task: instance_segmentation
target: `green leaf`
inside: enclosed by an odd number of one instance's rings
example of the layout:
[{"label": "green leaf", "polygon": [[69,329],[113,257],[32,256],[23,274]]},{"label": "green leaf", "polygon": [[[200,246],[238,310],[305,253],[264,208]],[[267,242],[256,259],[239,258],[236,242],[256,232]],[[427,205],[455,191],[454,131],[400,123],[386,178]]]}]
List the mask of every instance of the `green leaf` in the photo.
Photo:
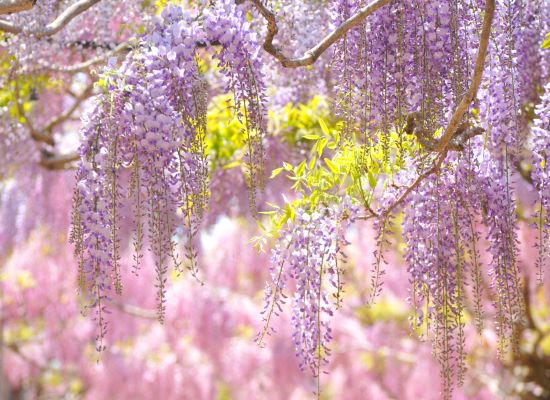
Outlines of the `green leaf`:
[{"label": "green leaf", "polygon": [[303,175],[303,174],[305,170],[305,164],[306,160],[304,160],[296,167],[295,172],[296,175],[299,176]]},{"label": "green leaf", "polygon": [[283,168],[287,171],[292,171],[293,169],[292,165],[286,162],[283,162]]},{"label": "green leaf", "polygon": [[281,168],[277,168],[273,170],[271,174],[270,179],[272,179],[279,175],[284,169],[285,168],[279,167]]},{"label": "green leaf", "polygon": [[370,187],[374,189],[376,187],[376,183],[377,183],[376,179],[373,174],[371,170],[369,170],[368,173],[368,180]]},{"label": "green leaf", "polygon": [[309,168],[311,171],[314,167],[316,163],[317,159],[315,156],[313,156],[309,163]]},{"label": "green leaf", "polygon": [[279,212],[276,210],[271,210],[269,211],[259,211],[260,214],[269,215],[275,214]]},{"label": "green leaf", "polygon": [[317,153],[320,158],[323,153],[323,151],[328,142],[328,138],[324,138],[317,142]]},{"label": "green leaf", "polygon": [[241,165],[241,161],[234,161],[228,164],[227,164],[223,167],[225,170],[230,169],[237,167]]},{"label": "green leaf", "polygon": [[305,139],[310,140],[317,140],[321,137],[319,135],[313,134],[309,134],[302,137]]},{"label": "green leaf", "polygon": [[337,174],[339,171],[338,166],[331,160],[327,158],[324,158],[324,160],[326,164],[329,168],[330,170],[333,174]]},{"label": "green leaf", "polygon": [[550,47],[550,32],[548,32],[545,37],[545,39],[542,44],[541,47],[541,48],[545,49],[549,49]]},{"label": "green leaf", "polygon": [[319,124],[323,133],[327,136],[331,135],[330,134],[330,131],[326,124],[322,118],[319,118]]}]

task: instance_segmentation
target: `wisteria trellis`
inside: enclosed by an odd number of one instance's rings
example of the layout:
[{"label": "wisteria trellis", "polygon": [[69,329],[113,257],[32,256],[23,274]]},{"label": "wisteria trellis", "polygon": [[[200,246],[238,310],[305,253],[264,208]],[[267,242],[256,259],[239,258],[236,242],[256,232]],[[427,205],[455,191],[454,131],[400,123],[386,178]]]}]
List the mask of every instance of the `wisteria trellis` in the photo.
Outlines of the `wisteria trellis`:
[{"label": "wisteria trellis", "polygon": [[[533,156],[531,177],[538,192],[539,272],[548,263],[549,201],[547,151],[550,142],[549,55],[539,48],[544,34],[550,29],[550,6],[546,0],[379,0],[375,2],[332,0],[312,18],[331,22],[331,33],[312,30],[301,43],[278,25],[278,13],[301,14],[299,5],[282,0],[277,13],[262,1],[237,2],[224,0],[193,14],[176,7],[168,7],[149,33],[141,37],[120,68],[108,67],[103,73],[104,88],[84,122],[71,237],[75,245],[83,288],[93,297],[90,305],[99,326],[98,348],[103,349],[106,307],[112,295],[123,290],[120,279],[121,213],[132,210],[136,273],[146,245],[155,259],[159,319],[164,319],[164,296],[169,264],[198,274],[194,242],[208,198],[208,164],[204,146],[208,90],[200,62],[213,56],[226,80],[225,91],[233,95],[235,114],[243,123],[247,149],[246,166],[251,210],[256,211],[256,190],[261,188],[267,124],[267,77],[282,66],[295,68],[323,62],[336,82],[334,110],[342,122],[342,142],[385,143],[390,134],[415,135],[424,150],[396,177],[388,178],[388,190],[365,212],[378,223],[380,248],[385,242],[392,215],[401,209],[412,302],[418,311],[414,323],[428,326],[448,396],[454,383],[461,381],[464,367],[464,303],[467,281],[475,298],[481,297],[479,249],[485,245],[478,227],[482,221],[490,253],[496,321],[503,351],[518,340],[514,331],[522,319],[523,308],[517,258],[517,222],[513,171],[527,152]],[[266,290],[265,323],[259,339],[271,331],[270,318],[282,309],[286,280],[295,280],[292,311],[293,339],[302,366],[318,377],[329,356],[330,317],[340,300],[346,226],[366,214],[353,200],[341,198],[338,204],[299,208],[293,221],[283,228],[272,252],[272,280]],[[286,42],[306,49],[303,57],[291,58]],[[185,255],[181,261],[176,250],[176,240],[184,241]]]}]

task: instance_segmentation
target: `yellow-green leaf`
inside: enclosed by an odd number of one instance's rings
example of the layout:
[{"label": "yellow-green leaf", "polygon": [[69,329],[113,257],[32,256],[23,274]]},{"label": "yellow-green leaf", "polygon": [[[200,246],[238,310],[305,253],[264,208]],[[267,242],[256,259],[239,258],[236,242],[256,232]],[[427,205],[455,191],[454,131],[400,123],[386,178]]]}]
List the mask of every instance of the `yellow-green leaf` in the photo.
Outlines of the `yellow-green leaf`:
[{"label": "yellow-green leaf", "polygon": [[327,136],[331,135],[330,134],[330,131],[323,119],[319,118],[319,124],[323,133]]},{"label": "yellow-green leaf", "polygon": [[234,161],[230,163],[225,165],[223,168],[227,170],[227,169],[231,169],[237,167],[241,165],[241,162],[239,161]]},{"label": "yellow-green leaf", "polygon": [[370,187],[374,189],[376,187],[376,183],[377,183],[376,179],[373,174],[371,170],[369,170],[368,173],[368,180]]},{"label": "yellow-green leaf", "polygon": [[281,168],[277,168],[273,170],[271,174],[270,179],[272,179],[279,175],[284,169],[285,168],[279,167]]},{"label": "yellow-green leaf", "polygon": [[335,174],[338,173],[338,166],[331,160],[327,158],[324,158],[324,160],[326,164],[329,168],[331,172]]},{"label": "yellow-green leaf", "polygon": [[317,152],[320,158],[323,153],[324,147],[327,145],[328,141],[328,139],[326,138],[324,138],[317,142]]}]

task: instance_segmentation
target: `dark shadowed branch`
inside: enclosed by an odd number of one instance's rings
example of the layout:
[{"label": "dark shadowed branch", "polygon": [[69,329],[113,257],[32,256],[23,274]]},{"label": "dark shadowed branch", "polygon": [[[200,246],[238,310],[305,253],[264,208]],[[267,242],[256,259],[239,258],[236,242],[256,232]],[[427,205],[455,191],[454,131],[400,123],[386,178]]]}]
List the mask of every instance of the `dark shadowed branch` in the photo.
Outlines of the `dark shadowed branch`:
[{"label": "dark shadowed branch", "polygon": [[54,154],[50,152],[43,150],[41,153],[41,158],[39,162],[39,165],[49,170],[63,170],[70,169],[74,168],[74,163],[80,159],[80,157],[77,153],[59,154]]}]

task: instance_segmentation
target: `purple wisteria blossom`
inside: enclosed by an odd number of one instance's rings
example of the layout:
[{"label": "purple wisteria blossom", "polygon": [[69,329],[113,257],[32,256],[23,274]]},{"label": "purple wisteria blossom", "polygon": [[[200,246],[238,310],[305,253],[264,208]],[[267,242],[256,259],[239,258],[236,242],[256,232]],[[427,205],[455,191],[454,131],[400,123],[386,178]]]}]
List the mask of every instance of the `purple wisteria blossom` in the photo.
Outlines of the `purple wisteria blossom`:
[{"label": "purple wisteria blossom", "polygon": [[[198,272],[197,255],[194,244],[207,201],[209,169],[205,151],[206,119],[208,95],[198,59],[199,46],[210,48],[213,43],[220,46],[220,51],[211,50],[227,80],[226,90],[234,95],[237,116],[246,127],[250,198],[253,206],[255,189],[262,179],[263,139],[266,130],[264,85],[254,35],[247,30],[245,13],[229,1],[220,2],[199,20],[180,7],[167,6],[152,32],[141,39],[135,52],[129,55],[119,70],[108,67],[103,71],[104,92],[97,97],[95,106],[86,117],[82,132],[83,142],[79,151],[82,158],[78,172],[72,236],[80,266],[81,283],[92,298],[90,307],[95,309],[100,331],[98,337],[99,349],[105,332],[104,313],[113,293],[122,293],[119,268],[121,209],[129,206],[133,211],[132,216],[135,271],[139,269],[145,245],[155,260],[159,320],[164,321],[167,274],[170,264],[180,272],[186,267],[196,276]],[[184,244],[184,260],[177,253],[176,238],[181,238]],[[132,177],[123,180],[124,171],[130,171]]]},{"label": "purple wisteria blossom", "polygon": [[358,207],[352,205],[348,198],[338,205],[324,206],[311,210],[304,208],[297,210],[294,220],[289,220],[271,253],[271,281],[266,286],[263,311],[265,327],[256,340],[262,343],[265,335],[274,332],[270,326],[271,318],[282,313],[286,297],[284,293],[289,279],[295,283],[294,294],[292,298],[292,314],[293,340],[301,368],[309,370],[317,378],[327,363],[330,352],[328,345],[332,338],[330,320],[335,310],[340,306],[344,263],[346,258],[344,248],[347,244],[344,234],[347,226],[354,221]]}]

